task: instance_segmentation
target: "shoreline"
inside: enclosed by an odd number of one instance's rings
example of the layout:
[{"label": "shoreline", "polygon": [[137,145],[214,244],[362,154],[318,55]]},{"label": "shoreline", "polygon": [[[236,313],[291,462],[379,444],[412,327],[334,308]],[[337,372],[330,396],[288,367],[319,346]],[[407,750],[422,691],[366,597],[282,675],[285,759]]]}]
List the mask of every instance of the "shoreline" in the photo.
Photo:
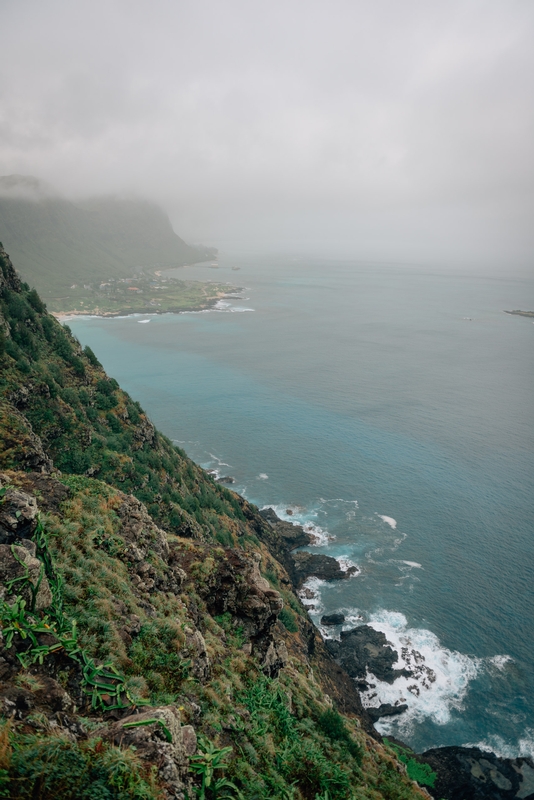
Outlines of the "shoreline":
[{"label": "shoreline", "polygon": [[73,317],[100,318],[102,319],[122,317],[139,316],[151,316],[168,314],[195,313],[211,310],[218,302],[226,297],[236,297],[233,293],[221,292],[215,297],[208,300],[204,303],[190,308],[178,307],[162,310],[155,308],[146,311],[140,310],[133,310],[129,308],[113,311],[99,312],[98,307],[95,311],[85,310],[60,311],[62,312],[51,311],[49,313],[53,316],[61,323]]}]

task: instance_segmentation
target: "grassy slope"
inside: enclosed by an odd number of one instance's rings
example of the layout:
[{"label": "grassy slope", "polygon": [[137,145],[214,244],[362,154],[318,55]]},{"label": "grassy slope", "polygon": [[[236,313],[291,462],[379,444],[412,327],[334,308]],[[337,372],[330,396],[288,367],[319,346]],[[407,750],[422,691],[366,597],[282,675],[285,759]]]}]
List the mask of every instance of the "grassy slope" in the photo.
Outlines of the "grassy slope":
[{"label": "grassy slope", "polygon": [[[91,350],[82,351],[76,340],[47,313],[37,294],[22,286],[21,290],[4,288],[0,298],[0,326],[5,332],[0,342],[0,469],[10,469],[10,482],[30,490],[35,477],[24,474],[33,430],[60,471],[70,496],[50,504],[47,485],[32,489],[47,512],[44,521],[54,562],[64,581],[63,600],[67,617],[79,620],[81,644],[92,657],[111,661],[126,676],[131,694],[158,704],[179,703],[182,716],[219,747],[232,747],[225,773],[241,790],[225,796],[261,800],[269,798],[403,800],[422,796],[400,769],[394,756],[366,734],[355,714],[343,715],[332,709],[324,687],[336,699],[335,688],[328,685],[328,663],[316,635],[315,654],[310,644],[310,624],[282,566],[275,558],[276,545],[255,509],[234,493],[218,485],[153,427],[140,407],[105,374]],[[158,787],[129,751],[125,754],[90,738],[59,745],[53,729],[29,718],[10,735],[5,725],[0,733],[0,767],[16,784],[15,797],[29,797],[45,767],[54,774],[39,797],[70,797],[72,759],[83,766],[74,796],[92,798],[82,776],[96,773],[108,792],[93,797],[157,797]],[[285,615],[276,624],[276,634],[284,639],[291,658],[276,681],[263,676],[257,660],[243,651],[244,634],[229,614],[210,613],[210,582],[227,561],[259,551],[264,573],[285,598]],[[151,516],[166,532],[167,543],[188,577],[179,591],[171,591],[164,578],[165,566],[155,550],[146,559],[158,583],[148,596],[142,589],[127,557],[120,514],[126,491],[145,503]],[[200,679],[189,670],[187,630],[193,626],[202,631],[213,667],[209,679]],[[123,632],[125,617],[137,619],[136,634]],[[9,275],[9,262],[0,251],[0,267]],[[39,677],[23,674],[19,679],[29,685]],[[96,723],[84,722],[88,732]]]}]

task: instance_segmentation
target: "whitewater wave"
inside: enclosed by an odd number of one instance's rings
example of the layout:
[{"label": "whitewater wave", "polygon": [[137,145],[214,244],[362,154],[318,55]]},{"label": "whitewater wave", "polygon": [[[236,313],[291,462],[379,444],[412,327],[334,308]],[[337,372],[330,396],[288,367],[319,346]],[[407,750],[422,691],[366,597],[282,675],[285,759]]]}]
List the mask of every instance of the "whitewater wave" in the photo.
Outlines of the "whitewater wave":
[{"label": "whitewater wave", "polygon": [[463,746],[469,748],[476,747],[483,751],[492,752],[502,758],[508,758],[512,759],[519,758],[530,758],[534,759],[534,728],[527,728],[524,735],[514,744],[509,743],[502,737],[496,734],[492,735],[481,741],[465,743]]},{"label": "whitewater wave", "polygon": [[313,538],[312,546],[317,547],[326,546],[335,539],[335,536],[312,520],[317,516],[317,511],[308,511],[301,506],[276,504],[262,506],[264,508],[271,508],[281,520],[300,526]]},{"label": "whitewater wave", "polygon": [[361,573],[361,569],[357,563],[353,561],[347,556],[339,556],[334,559],[338,562],[343,572],[348,572],[348,569],[355,568],[355,571],[351,573],[350,578],[354,578]]},{"label": "whitewater wave", "polygon": [[393,518],[389,516],[378,514],[377,515],[377,516],[390,526],[393,530],[395,530],[397,526],[397,521]]},{"label": "whitewater wave", "polygon": [[[492,667],[502,669],[511,660],[509,656],[496,656],[486,659],[469,656],[442,646],[437,636],[427,629],[409,627],[405,616],[399,612],[382,610],[368,616],[367,623],[375,629],[382,632],[398,655],[398,660],[394,665],[394,669],[408,669],[412,674],[408,677],[400,676],[392,685],[379,680],[369,672],[366,679],[373,686],[362,694],[362,704],[367,707],[377,707],[383,703],[408,705],[407,711],[394,718],[383,718],[375,726],[382,735],[411,736],[415,726],[426,718],[439,725],[450,723],[452,712],[461,710],[471,682],[484,670]],[[362,616],[357,608],[347,618],[343,629],[350,629],[358,618],[362,625]]]},{"label": "whitewater wave", "polygon": [[239,306],[235,306],[223,300],[219,300],[214,305],[212,310],[219,312],[228,313],[233,313],[254,312],[255,309],[247,307]]},{"label": "whitewater wave", "polygon": [[317,615],[322,615],[324,612],[324,606],[321,599],[321,590],[326,585],[326,581],[315,577],[311,577],[306,580],[301,588],[297,593],[301,601],[310,614]]},{"label": "whitewater wave", "polygon": [[210,452],[209,454],[212,460],[216,462],[219,467],[223,466],[231,468],[231,465],[229,464]]}]

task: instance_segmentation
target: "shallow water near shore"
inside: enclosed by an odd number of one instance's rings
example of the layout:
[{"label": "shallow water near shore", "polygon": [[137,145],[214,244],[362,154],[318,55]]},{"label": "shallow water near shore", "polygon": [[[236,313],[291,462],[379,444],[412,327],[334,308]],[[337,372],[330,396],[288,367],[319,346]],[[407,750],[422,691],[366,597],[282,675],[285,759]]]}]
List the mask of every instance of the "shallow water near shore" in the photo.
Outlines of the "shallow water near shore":
[{"label": "shallow water near shore", "polygon": [[[372,679],[364,703],[407,702],[408,713],[379,721],[380,731],[397,736],[419,750],[441,745],[480,744],[508,756],[534,752],[534,549],[532,504],[534,467],[533,349],[534,326],[529,319],[503,314],[503,309],[534,309],[534,282],[461,276],[395,266],[293,258],[222,258],[216,272],[201,266],[180,271],[179,278],[236,282],[247,289],[208,312],[109,319],[76,319],[68,322],[83,344],[90,344],[109,373],[143,405],[157,426],[204,466],[236,479],[232,487],[260,506],[271,505],[281,517],[305,524],[317,537],[313,549],[359,566],[357,575],[334,584],[310,580],[309,612],[318,625],[322,613],[342,610],[346,615],[345,629],[366,621],[386,634],[414,676],[388,685]],[[340,635],[336,627],[323,634]]]}]

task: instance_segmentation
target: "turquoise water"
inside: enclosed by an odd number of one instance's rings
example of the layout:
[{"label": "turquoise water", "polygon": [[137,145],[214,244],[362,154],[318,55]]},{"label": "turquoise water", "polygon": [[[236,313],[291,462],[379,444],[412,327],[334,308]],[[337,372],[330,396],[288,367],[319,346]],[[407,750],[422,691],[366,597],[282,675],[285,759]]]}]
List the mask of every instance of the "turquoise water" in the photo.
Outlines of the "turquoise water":
[{"label": "turquoise water", "polygon": [[408,713],[380,723],[380,731],[398,736],[418,749],[447,744],[482,744],[508,756],[534,752],[534,624],[532,483],[534,474],[533,325],[529,319],[505,315],[503,309],[534,308],[534,281],[459,276],[393,266],[290,258],[224,258],[217,271],[202,267],[188,269],[185,277],[237,283],[245,288],[241,298],[230,298],[217,310],[203,313],[114,319],[77,319],[69,323],[80,340],[93,348],[107,370],[146,408],[153,421],[202,465],[236,478],[235,488],[258,505],[273,505],[281,516],[307,524],[318,537],[315,549],[359,566],[357,576],[332,585],[310,581],[307,602],[316,623],[324,611],[345,610],[348,628],[365,620],[385,632],[417,674],[390,686],[374,681],[365,703],[407,701]]}]

